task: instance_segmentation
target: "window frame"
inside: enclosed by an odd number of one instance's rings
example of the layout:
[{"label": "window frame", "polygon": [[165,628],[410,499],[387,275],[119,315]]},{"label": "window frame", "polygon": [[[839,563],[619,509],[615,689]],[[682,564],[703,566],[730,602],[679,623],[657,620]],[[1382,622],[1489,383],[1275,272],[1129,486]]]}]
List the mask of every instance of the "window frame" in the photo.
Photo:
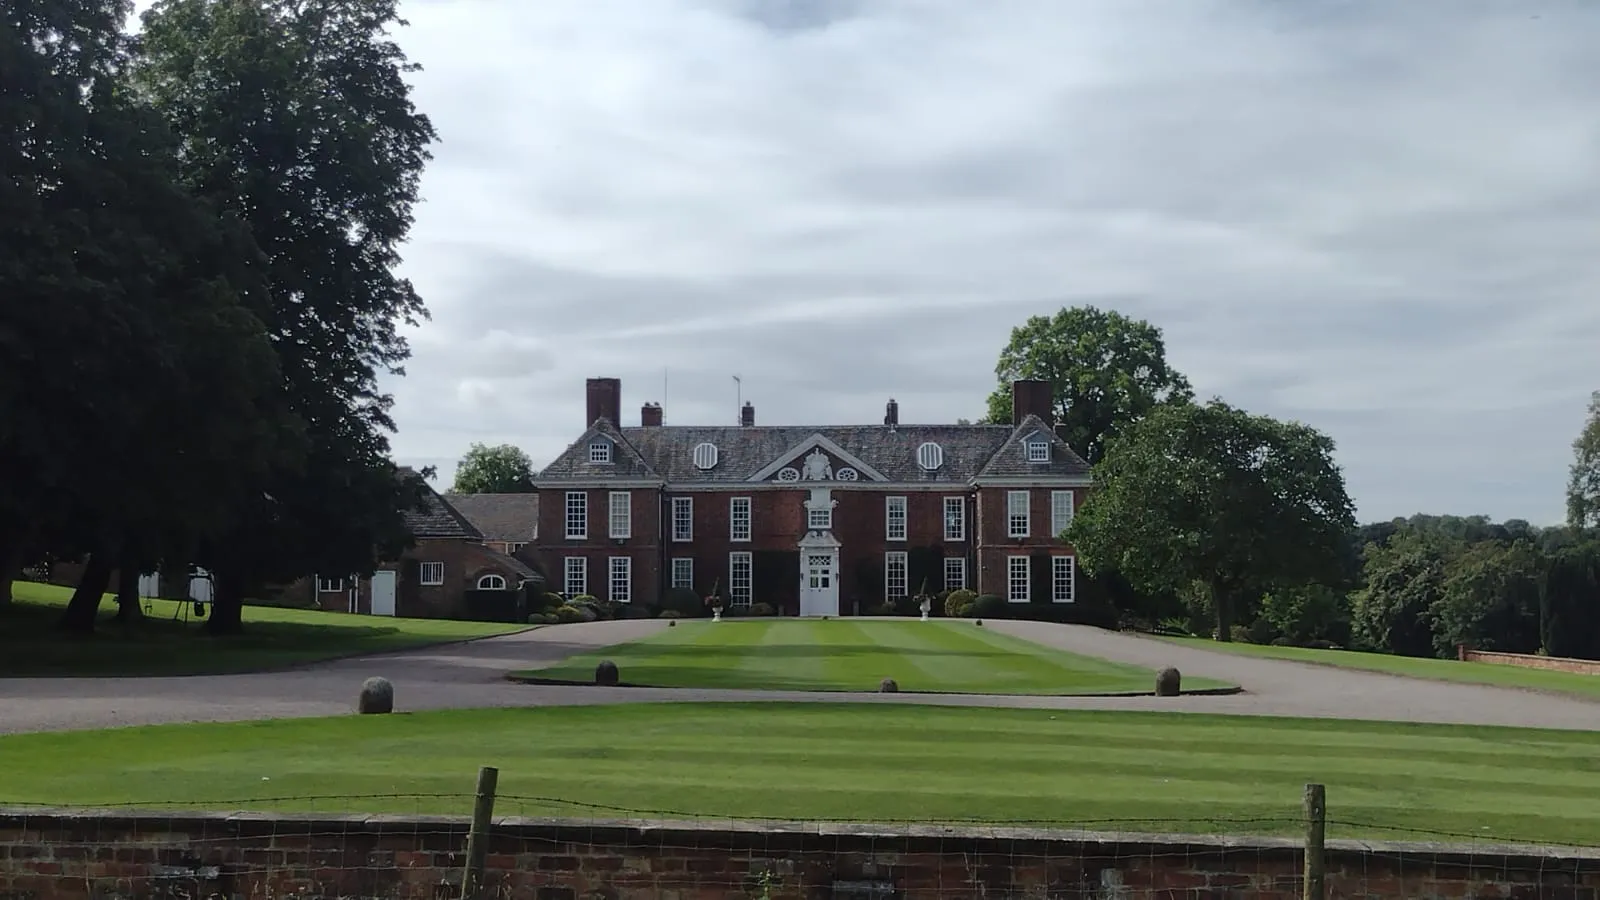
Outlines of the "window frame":
[{"label": "window frame", "polygon": [[[673,542],[692,542],[694,538],[694,498],[690,496],[675,496],[671,498],[670,515]],[[684,511],[680,517],[680,509]]]},{"label": "window frame", "polygon": [[[1006,491],[1006,525],[1008,538],[1026,538],[1031,536],[1031,490],[1024,489]],[[1020,497],[1020,512],[1017,501]]]},{"label": "window frame", "polygon": [[[959,496],[954,497],[946,496],[943,501],[944,540],[948,542],[955,541],[965,541],[967,532],[966,514],[967,508],[966,498]],[[956,513],[953,520],[956,527],[952,529],[952,509]]]},{"label": "window frame", "polygon": [[569,556],[564,558],[562,591],[570,598],[588,593],[588,572],[587,557],[579,556]]},{"label": "window frame", "polygon": [[1059,555],[1051,557],[1051,595],[1052,603],[1073,604],[1076,599],[1076,560],[1074,556],[1066,555]]},{"label": "window frame", "polygon": [[822,507],[807,507],[807,530],[831,530],[833,521],[833,511],[831,507],[826,506]]},{"label": "window frame", "polygon": [[[967,559],[963,556],[944,557],[944,589],[950,591],[967,588]],[[959,577],[952,578],[952,571],[959,572]]]},{"label": "window frame", "polygon": [[631,603],[632,573],[632,556],[610,556],[608,560],[608,596],[611,601],[621,603]]},{"label": "window frame", "polygon": [[[1051,490],[1051,536],[1058,539],[1070,526],[1075,514],[1075,499],[1074,492],[1070,490]],[[1063,515],[1063,504],[1065,508]]]},{"label": "window frame", "polygon": [[[1007,560],[1006,580],[1007,590],[1006,597],[1008,603],[1027,603],[1031,601],[1031,557],[1024,555],[1008,555]],[[1021,578],[1019,583],[1018,575],[1020,571]],[[1018,587],[1020,582],[1020,597]]]},{"label": "window frame", "polygon": [[[901,495],[885,497],[885,541],[903,542],[908,540],[908,497]],[[896,524],[898,524],[898,535],[896,531]],[[898,510],[898,521],[896,516]]]},{"label": "window frame", "polygon": [[[669,576],[670,578],[669,585],[671,589],[694,589],[694,567],[695,559],[691,557],[673,557],[670,562]],[[680,567],[686,570],[686,578],[679,579]]]},{"label": "window frame", "polygon": [[325,578],[319,575],[317,578],[317,593],[341,593],[345,591],[344,582],[344,578]]},{"label": "window frame", "polygon": [[588,509],[588,490],[565,491],[565,540],[587,540],[589,521]]},{"label": "window frame", "polygon": [[[731,605],[737,607],[750,607],[753,602],[753,554],[749,551],[731,551],[728,558],[728,577],[729,598]],[[741,566],[743,575],[741,585]]]},{"label": "window frame", "polygon": [[[504,590],[508,589],[509,582],[504,576],[494,572],[489,572],[479,576],[475,583],[477,590]],[[492,579],[499,582],[499,587],[486,587],[484,583]]]},{"label": "window frame", "polygon": [[1030,439],[1025,442],[1025,456],[1027,461],[1031,463],[1049,463],[1051,458],[1049,441],[1041,439]]},{"label": "window frame", "polygon": [[[753,523],[753,507],[752,498],[747,496],[730,497],[729,504],[729,540],[733,542],[748,542],[752,541]],[[743,528],[740,530],[741,520]]]},{"label": "window frame", "polygon": [[[445,581],[445,565],[443,561],[431,560],[419,562],[418,577],[420,586],[442,586]],[[435,567],[436,577],[429,578],[430,567]]]},{"label": "window frame", "polygon": [[[610,539],[627,539],[632,537],[631,528],[632,521],[631,496],[631,491],[611,491],[608,495],[608,531]],[[620,499],[622,516],[618,516]],[[619,529],[618,524],[620,518],[623,527]]]},{"label": "window frame", "polygon": [[610,464],[613,460],[612,443],[604,439],[598,438],[590,441],[588,449],[589,453],[589,463],[594,464]]},{"label": "window frame", "polygon": [[[884,601],[911,596],[909,592],[909,566],[908,553],[904,551],[886,551],[884,555]],[[896,591],[896,581],[898,581],[898,591]]]}]

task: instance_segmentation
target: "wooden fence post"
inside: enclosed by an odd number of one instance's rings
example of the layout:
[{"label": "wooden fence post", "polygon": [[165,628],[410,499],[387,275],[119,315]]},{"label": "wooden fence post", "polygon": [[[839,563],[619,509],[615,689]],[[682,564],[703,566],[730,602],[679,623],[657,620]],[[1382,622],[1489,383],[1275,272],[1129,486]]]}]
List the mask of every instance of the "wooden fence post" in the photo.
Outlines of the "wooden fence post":
[{"label": "wooden fence post", "polygon": [[479,770],[473,815],[466,847],[466,865],[462,886],[462,900],[477,900],[481,897],[485,875],[487,844],[493,812],[498,773],[498,768],[484,766]]},{"label": "wooden fence post", "polygon": [[1304,795],[1305,833],[1303,900],[1325,900],[1326,895],[1325,880],[1325,854],[1326,808],[1325,786],[1321,784],[1306,784]]}]

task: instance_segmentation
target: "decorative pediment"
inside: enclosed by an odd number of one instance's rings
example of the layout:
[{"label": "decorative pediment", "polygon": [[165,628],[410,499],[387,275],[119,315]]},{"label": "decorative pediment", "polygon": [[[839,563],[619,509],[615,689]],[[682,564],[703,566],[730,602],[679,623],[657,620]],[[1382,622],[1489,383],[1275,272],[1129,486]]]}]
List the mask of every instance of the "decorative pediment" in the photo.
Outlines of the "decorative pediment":
[{"label": "decorative pediment", "polygon": [[814,433],[747,479],[752,482],[770,481],[799,484],[821,482],[888,481],[885,476],[823,435]]}]

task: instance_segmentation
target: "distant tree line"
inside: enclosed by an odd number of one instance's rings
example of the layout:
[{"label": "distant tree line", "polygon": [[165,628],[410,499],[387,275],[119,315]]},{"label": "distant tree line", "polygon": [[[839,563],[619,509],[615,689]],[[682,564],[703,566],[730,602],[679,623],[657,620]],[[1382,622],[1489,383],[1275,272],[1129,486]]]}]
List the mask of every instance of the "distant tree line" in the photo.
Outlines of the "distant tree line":
[{"label": "distant tree line", "polygon": [[1416,656],[1454,655],[1459,644],[1502,651],[1600,658],[1600,391],[1593,396],[1583,431],[1574,443],[1566,526],[1539,528],[1517,519],[1496,524],[1481,516],[1422,516],[1357,526],[1330,438],[1308,425],[1248,413],[1218,399],[1197,403],[1187,379],[1168,364],[1161,331],[1149,323],[1085,305],[1030,319],[1014,331],[995,368],[999,385],[988,401],[988,421],[1009,421],[1011,396],[1003,388],[1016,378],[1040,378],[1054,384],[1057,419],[1068,443],[1094,466],[1095,487],[1067,533],[1088,576],[1099,582],[1128,626],[1190,631],[1229,641],[1348,647]]},{"label": "distant tree line", "polygon": [[407,542],[400,509],[420,499],[420,484],[389,461],[390,399],[376,385],[380,373],[397,373],[410,353],[398,327],[426,315],[421,297],[394,271],[434,132],[428,119],[414,109],[404,75],[412,67],[385,31],[397,22],[395,0],[162,0],[146,13],[137,37],[124,28],[132,7],[126,0],[14,0],[0,18],[0,298],[0,589],[3,605],[22,566],[49,559],[86,561],[82,578],[60,625],[69,631],[91,631],[105,590],[118,592],[122,614],[138,617],[137,576],[160,565],[201,565],[214,576],[212,632],[237,632],[243,600],[260,586],[320,572],[363,572]]}]

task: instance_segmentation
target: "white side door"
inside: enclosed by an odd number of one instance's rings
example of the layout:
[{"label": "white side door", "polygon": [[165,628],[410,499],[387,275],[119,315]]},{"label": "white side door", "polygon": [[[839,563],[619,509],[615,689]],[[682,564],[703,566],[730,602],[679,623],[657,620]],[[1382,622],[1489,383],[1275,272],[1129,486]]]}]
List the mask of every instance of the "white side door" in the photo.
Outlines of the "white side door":
[{"label": "white side door", "polygon": [[389,570],[381,570],[374,573],[370,581],[371,603],[371,611],[372,615],[392,616],[396,615],[396,572]]}]

